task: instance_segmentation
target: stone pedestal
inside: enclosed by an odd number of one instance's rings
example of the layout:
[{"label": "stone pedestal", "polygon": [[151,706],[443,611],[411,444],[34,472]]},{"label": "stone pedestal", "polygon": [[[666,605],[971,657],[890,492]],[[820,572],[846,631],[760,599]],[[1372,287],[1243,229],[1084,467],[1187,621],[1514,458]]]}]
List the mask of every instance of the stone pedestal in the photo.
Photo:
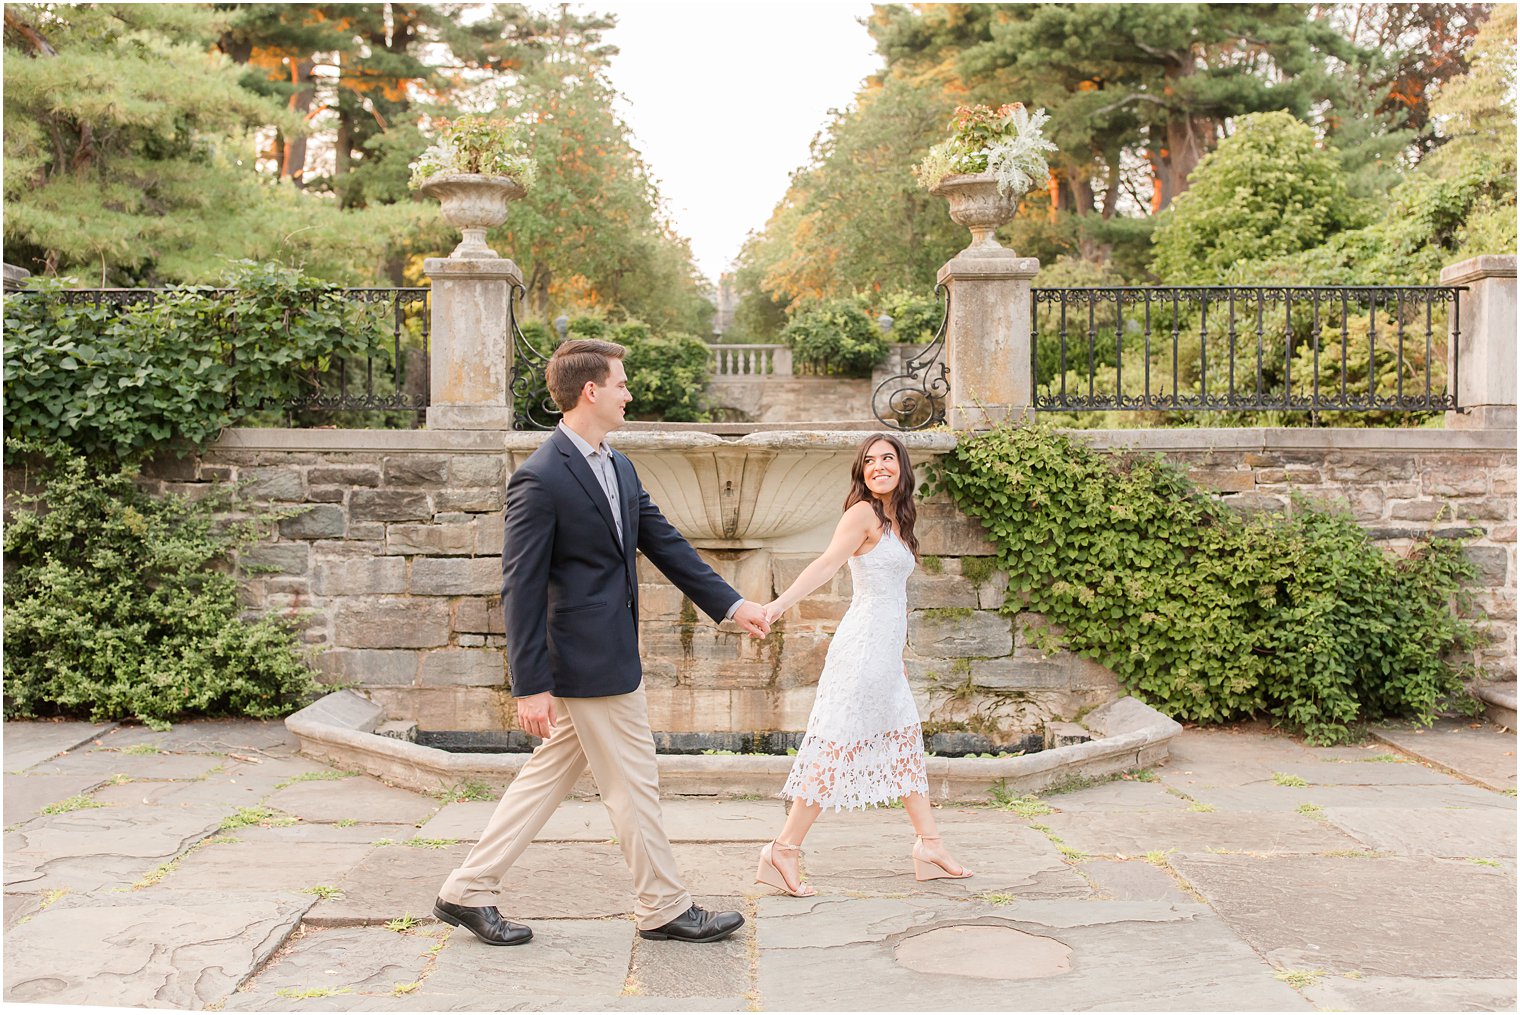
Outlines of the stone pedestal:
[{"label": "stone pedestal", "polygon": [[501,258],[468,259],[430,258],[423,263],[432,282],[430,356],[431,393],[426,422],[429,429],[510,430],[513,424],[510,385],[512,354],[510,307],[512,286],[522,284],[522,274],[513,260]]},{"label": "stone pedestal", "polygon": [[987,429],[1009,418],[1030,416],[1033,387],[1031,337],[1032,313],[1031,283],[1040,266],[1037,258],[1019,257],[1009,250],[1005,256],[980,256],[963,252],[942,266],[936,279],[949,288],[950,297],[946,352],[950,391],[946,408],[948,422],[952,428]]},{"label": "stone pedestal", "polygon": [[1456,315],[1457,339],[1448,345],[1456,356],[1456,392],[1459,406],[1465,411],[1446,413],[1446,427],[1454,429],[1514,429],[1516,425],[1516,255],[1482,255],[1444,268],[1439,278],[1442,285],[1467,286],[1470,290],[1461,294],[1460,315]]}]

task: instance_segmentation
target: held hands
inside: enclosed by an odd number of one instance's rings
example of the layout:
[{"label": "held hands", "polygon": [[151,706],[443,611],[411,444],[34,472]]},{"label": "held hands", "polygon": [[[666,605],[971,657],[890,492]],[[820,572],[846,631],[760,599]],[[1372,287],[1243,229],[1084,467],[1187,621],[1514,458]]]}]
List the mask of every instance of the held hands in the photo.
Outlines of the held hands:
[{"label": "held hands", "polygon": [[758,604],[745,600],[730,618],[754,638],[761,638],[769,635],[771,622],[763,608]]},{"label": "held hands", "polygon": [[779,606],[777,601],[773,601],[762,607],[767,624],[774,624],[781,616],[785,610]]},{"label": "held hands", "polygon": [[553,693],[548,691],[516,699],[516,710],[519,723],[524,732],[536,737],[548,739],[556,723],[556,714]]}]

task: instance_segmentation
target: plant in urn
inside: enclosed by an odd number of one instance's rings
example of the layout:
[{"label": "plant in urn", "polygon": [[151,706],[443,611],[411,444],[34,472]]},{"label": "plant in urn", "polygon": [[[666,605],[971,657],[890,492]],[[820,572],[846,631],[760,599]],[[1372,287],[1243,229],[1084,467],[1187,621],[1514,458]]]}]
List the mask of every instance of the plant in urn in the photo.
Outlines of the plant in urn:
[{"label": "plant in urn", "polygon": [[524,150],[515,125],[511,120],[468,115],[453,121],[443,121],[439,139],[412,164],[411,187],[440,201],[443,218],[462,232],[462,241],[452,252],[450,258],[493,259],[499,256],[485,241],[486,230],[506,222],[508,202],[523,196],[534,179],[535,165]]},{"label": "plant in urn", "polygon": [[934,146],[913,172],[920,184],[934,194],[947,198],[952,220],[969,228],[974,239],[962,254],[1003,257],[1015,254],[995,239],[995,229],[1013,218],[1021,198],[1049,169],[1043,153],[1057,149],[1040,131],[1049,118],[1042,108],[1030,114],[1020,102],[993,109],[983,105],[958,107],[951,123],[954,132],[951,138]]}]

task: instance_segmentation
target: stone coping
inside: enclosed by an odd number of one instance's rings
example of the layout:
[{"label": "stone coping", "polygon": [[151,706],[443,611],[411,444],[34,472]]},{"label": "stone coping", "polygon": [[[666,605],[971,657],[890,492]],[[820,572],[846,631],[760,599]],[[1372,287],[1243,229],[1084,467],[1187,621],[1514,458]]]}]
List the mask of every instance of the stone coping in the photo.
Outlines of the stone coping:
[{"label": "stone coping", "polygon": [[1472,687],[1473,694],[1484,703],[1486,716],[1491,721],[1512,731],[1517,730],[1517,711],[1516,682],[1500,682],[1478,681]]},{"label": "stone coping", "polygon": [[[1400,453],[1516,450],[1517,434],[1515,429],[1243,428],[1173,428],[1061,431],[1098,448],[1188,452],[1325,450]],[[242,451],[347,453],[422,452],[457,454],[497,454],[535,451],[548,433],[492,430],[423,430],[228,428],[209,451]],[[623,429],[611,435],[610,443],[627,452],[732,448],[796,450],[853,450],[861,439],[862,429],[812,429],[846,424],[790,424],[762,425],[708,425],[709,429],[674,429],[678,424]],[[898,434],[910,449],[935,454],[954,449],[957,437],[947,429]]]},{"label": "stone coping", "polygon": [[[1133,698],[1124,697],[1089,712],[1083,723],[1101,738],[1013,758],[927,758],[931,798],[939,801],[986,802],[990,788],[999,785],[1013,793],[1033,793],[1077,777],[1096,778],[1167,761],[1171,741],[1182,731],[1181,725]],[[302,752],[341,768],[360,771],[409,789],[432,793],[473,780],[503,790],[528,760],[529,754],[453,753],[374,733],[384,718],[382,707],[353,690],[334,691],[285,719],[286,728],[299,739]],[[793,759],[787,756],[709,755],[659,755],[658,760],[662,796],[730,798],[757,794],[774,795],[781,789]],[[594,785],[585,777],[576,788],[577,795],[594,795]]]}]

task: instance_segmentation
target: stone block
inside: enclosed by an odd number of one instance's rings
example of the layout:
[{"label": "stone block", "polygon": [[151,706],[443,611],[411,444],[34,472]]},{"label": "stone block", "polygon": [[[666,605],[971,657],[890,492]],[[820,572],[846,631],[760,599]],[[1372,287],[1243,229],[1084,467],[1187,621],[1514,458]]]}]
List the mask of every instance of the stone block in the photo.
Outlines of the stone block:
[{"label": "stone block", "polygon": [[472,649],[460,648],[431,652],[423,655],[419,680],[422,686],[485,686],[502,685],[505,681],[505,664],[502,652],[489,649]]},{"label": "stone block", "polygon": [[502,584],[501,561],[493,557],[440,559],[420,557],[413,561],[410,588],[414,596],[488,595],[501,592]]},{"label": "stone block", "polygon": [[304,485],[300,473],[292,468],[269,467],[244,470],[240,478],[245,482],[241,492],[246,499],[257,501],[302,501],[304,494]]},{"label": "stone block", "polygon": [[850,604],[848,600],[832,597],[811,596],[795,606],[794,611],[799,620],[812,624],[825,622],[832,626],[837,624],[844,616]]},{"label": "stone block", "polygon": [[315,465],[308,471],[307,480],[312,485],[332,485],[345,488],[362,487],[379,487],[381,478],[380,469],[374,465]]},{"label": "stone block", "polygon": [[274,577],[266,580],[266,589],[272,595],[286,595],[305,598],[310,596],[310,583],[305,577],[295,576],[297,577]]},{"label": "stone block", "polygon": [[499,555],[503,552],[505,525],[504,515],[498,511],[494,514],[484,514],[476,516],[474,523],[476,536],[475,541],[475,552],[479,555]]},{"label": "stone block", "polygon": [[437,525],[417,524],[391,524],[386,529],[386,554],[397,555],[467,556],[475,553],[476,535],[474,524]]},{"label": "stone block", "polygon": [[504,506],[504,488],[455,488],[436,491],[434,495],[435,508],[439,512],[466,512],[477,513],[500,512]]},{"label": "stone block", "polygon": [[1505,542],[1512,543],[1516,541],[1516,524],[1494,526],[1490,533],[1490,538],[1495,542]]},{"label": "stone block", "polygon": [[462,598],[455,604],[453,628],[456,632],[467,632],[473,634],[504,634],[504,621],[500,594],[484,597],[470,597]]},{"label": "stone block", "polygon": [[687,599],[674,585],[649,583],[639,585],[639,613],[641,621],[653,621],[658,620],[675,621],[680,618]]},{"label": "stone block", "polygon": [[977,588],[967,579],[958,575],[927,573],[920,568],[914,571],[908,582],[908,601],[916,606],[923,608],[977,608],[981,606]]},{"label": "stone block", "polygon": [[1009,620],[987,611],[957,610],[949,611],[915,610],[909,613],[908,641],[916,653],[928,656],[989,658],[1008,655],[1013,649],[1013,638]]},{"label": "stone block", "polygon": [[1431,521],[1444,514],[1448,518],[1452,517],[1449,502],[1435,499],[1423,499],[1407,501],[1394,501],[1389,503],[1389,518],[1394,520]]},{"label": "stone block", "polygon": [[432,731],[498,731],[510,728],[513,715],[510,692],[504,687],[481,687],[452,686],[428,688],[375,688],[367,692],[382,707],[386,716],[403,716],[417,722],[420,729]]},{"label": "stone block", "polygon": [[1459,502],[1456,506],[1457,517],[1472,519],[1497,520],[1515,520],[1515,500],[1513,496],[1504,497],[1492,496],[1480,499]]},{"label": "stone block", "polygon": [[449,604],[443,600],[408,597],[382,597],[378,598],[356,598],[338,604],[334,622],[335,640],[340,646],[362,648],[430,648],[445,646],[449,640]]},{"label": "stone block", "polygon": [[504,488],[506,475],[505,462],[501,457],[494,455],[456,455],[449,460],[448,481],[456,486]]},{"label": "stone block", "polygon": [[1488,479],[1476,464],[1470,468],[1447,468],[1427,470],[1421,474],[1422,491],[1428,495],[1444,497],[1456,497],[1482,495],[1488,492]]},{"label": "stone block", "polygon": [[426,493],[389,490],[356,490],[350,495],[349,512],[354,521],[413,521],[429,519],[433,513]]},{"label": "stone block", "polygon": [[344,509],[338,505],[318,504],[290,517],[280,520],[278,524],[280,535],[287,539],[315,539],[340,538],[345,534],[347,519]]},{"label": "stone block", "polygon": [[1256,481],[1253,473],[1249,470],[1214,470],[1194,469],[1189,471],[1188,475],[1197,484],[1219,492],[1230,493],[1246,492],[1254,489]]},{"label": "stone block", "polygon": [[322,653],[317,660],[318,669],[346,683],[357,683],[363,686],[411,686],[416,678],[420,653],[415,651],[386,649],[347,649],[335,648]]},{"label": "stone block", "polygon": [[348,539],[383,544],[385,537],[386,527],[384,522],[361,522],[351,523],[348,533]]},{"label": "stone block", "polygon": [[1225,503],[1243,514],[1272,513],[1284,512],[1288,504],[1287,498],[1268,495],[1256,492],[1246,492],[1226,496],[1222,498]]},{"label": "stone block", "polygon": [[347,493],[347,488],[335,486],[309,487],[305,498],[308,503],[319,503],[342,504]]},{"label": "stone block", "polygon": [[316,564],[314,588],[317,594],[324,596],[349,596],[405,593],[407,589],[407,562],[399,557],[360,557],[352,558],[323,559]]},{"label": "stone block", "polygon": [[266,575],[306,575],[309,566],[310,544],[303,542],[289,543],[267,543],[254,546],[239,555],[239,564],[245,574],[258,573]]},{"label": "stone block", "polygon": [[1485,584],[1502,585],[1507,581],[1509,551],[1501,547],[1477,546],[1468,546],[1463,549],[1464,555],[1478,568],[1478,581]]},{"label": "stone block", "polygon": [[1370,454],[1364,455],[1332,454],[1328,459],[1326,475],[1331,482],[1351,485],[1378,484],[1397,479],[1411,479],[1415,474],[1415,461],[1412,456],[1404,455]]},{"label": "stone block", "polygon": [[486,643],[486,636],[478,634],[456,634],[456,641],[457,645],[462,648],[474,648],[485,647]]},{"label": "stone block", "polygon": [[987,540],[985,530],[981,523],[960,513],[944,494],[938,494],[920,505],[915,533],[919,540],[921,554],[943,556],[995,556],[996,548]]},{"label": "stone block", "polygon": [[409,454],[384,457],[383,470],[385,485],[392,487],[437,487],[446,484],[450,458],[438,455]]},{"label": "stone block", "polygon": [[231,467],[217,466],[206,465],[203,461],[197,472],[197,477],[200,481],[215,483],[227,482],[233,479],[234,471]]}]

